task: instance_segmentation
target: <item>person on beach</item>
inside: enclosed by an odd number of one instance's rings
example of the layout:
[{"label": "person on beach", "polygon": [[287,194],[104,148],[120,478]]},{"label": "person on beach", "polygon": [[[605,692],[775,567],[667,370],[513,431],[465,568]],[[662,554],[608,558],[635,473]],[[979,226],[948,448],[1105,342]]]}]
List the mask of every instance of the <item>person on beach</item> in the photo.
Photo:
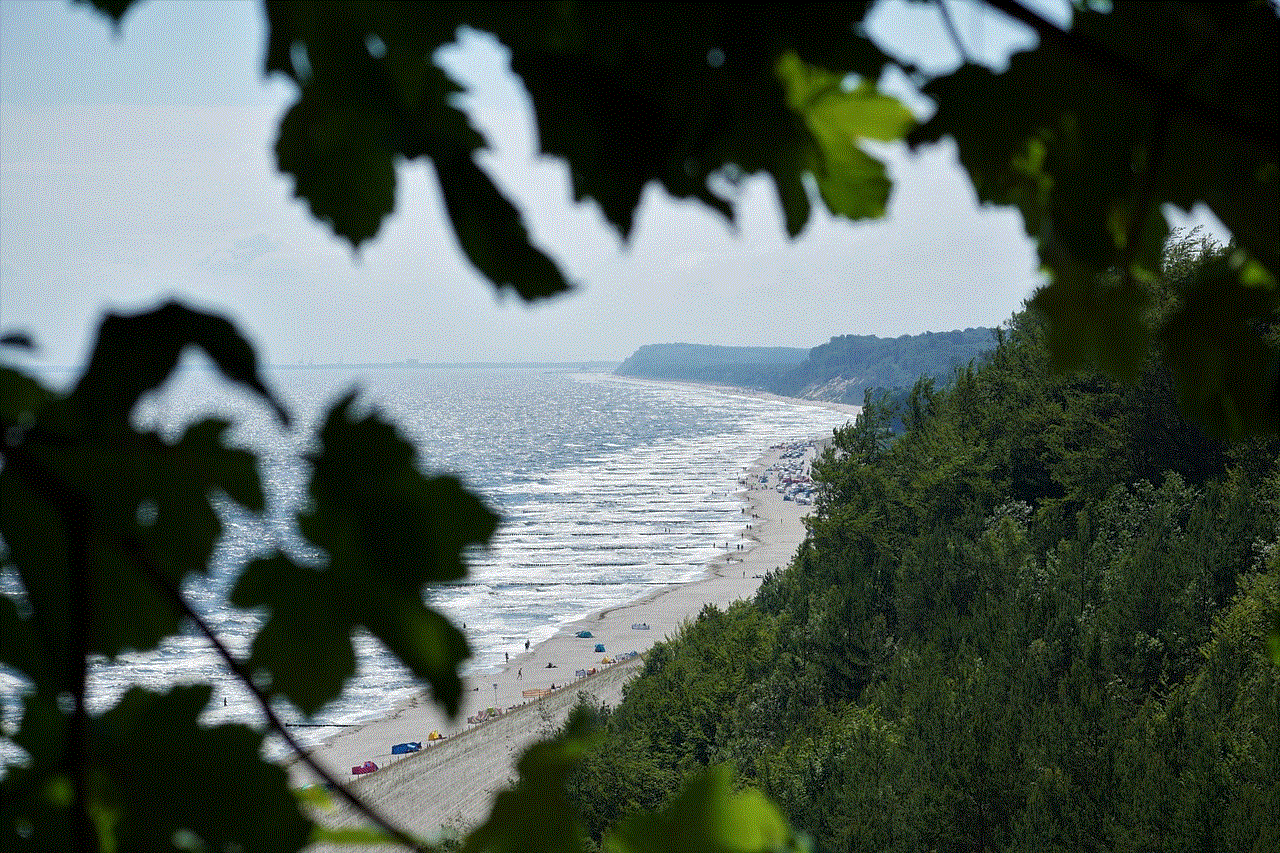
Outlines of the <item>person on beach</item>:
[{"label": "person on beach", "polygon": [[517,674],[517,678],[518,680],[522,680],[522,668],[519,668]]},{"label": "person on beach", "polygon": [[504,657],[505,661],[509,663],[509,653],[504,651]]}]

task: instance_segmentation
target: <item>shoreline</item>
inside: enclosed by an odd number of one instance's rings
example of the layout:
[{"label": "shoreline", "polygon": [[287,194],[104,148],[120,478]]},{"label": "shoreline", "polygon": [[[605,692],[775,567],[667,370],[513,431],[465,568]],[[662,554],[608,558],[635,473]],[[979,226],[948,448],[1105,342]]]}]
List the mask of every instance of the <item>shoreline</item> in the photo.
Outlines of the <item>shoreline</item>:
[{"label": "shoreline", "polygon": [[[499,671],[466,675],[458,717],[450,722],[425,692],[403,702],[380,719],[337,731],[309,753],[338,779],[345,779],[367,800],[410,832],[430,837],[444,824],[464,829],[486,816],[496,793],[510,785],[516,760],[528,745],[553,733],[583,692],[610,706],[620,701],[625,683],[637,672],[649,647],[674,635],[709,603],[723,609],[736,600],[753,597],[767,572],[787,566],[806,533],[802,519],[812,509],[785,499],[772,487],[758,484],[761,474],[777,469],[788,446],[821,442],[824,437],[808,437],[769,448],[740,474],[737,494],[743,503],[741,529],[697,580],[660,587],[638,599],[600,610],[560,627],[553,636],[509,659]],[[317,781],[296,756],[285,765],[295,786]],[[358,820],[345,806],[324,815],[324,822],[342,825]],[[390,756],[392,744],[420,741],[422,750],[406,756]],[[351,768],[373,760],[381,769],[367,775],[351,776]],[[433,730],[446,736],[439,741],[428,741]],[[574,636],[579,630],[592,632],[588,639]],[[489,708],[503,710],[490,717]],[[489,718],[476,724],[477,714]]]},{"label": "shoreline", "polygon": [[847,413],[854,417],[861,412],[862,406],[824,400],[781,395],[770,392],[730,385],[723,385],[686,380],[660,379],[611,373],[610,377],[624,381],[665,386],[679,386],[759,399],[814,406]]}]

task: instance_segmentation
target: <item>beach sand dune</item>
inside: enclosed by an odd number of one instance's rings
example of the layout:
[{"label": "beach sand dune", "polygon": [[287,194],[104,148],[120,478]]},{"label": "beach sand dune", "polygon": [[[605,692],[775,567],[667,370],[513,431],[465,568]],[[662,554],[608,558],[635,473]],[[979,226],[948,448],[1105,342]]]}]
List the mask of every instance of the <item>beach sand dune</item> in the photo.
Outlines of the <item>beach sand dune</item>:
[{"label": "beach sand dune", "polygon": [[[426,695],[406,703],[381,720],[339,732],[311,751],[313,758],[398,826],[415,835],[432,838],[443,824],[464,831],[488,815],[494,796],[514,781],[516,759],[533,743],[554,733],[582,693],[611,706],[620,700],[625,683],[639,670],[643,656],[607,665],[603,660],[634,651],[642,654],[656,642],[674,634],[684,621],[693,619],[708,603],[723,609],[736,600],[752,596],[766,573],[786,565],[805,536],[803,518],[810,508],[785,499],[771,488],[757,485],[761,473],[778,468],[783,450],[769,450],[743,476],[744,509],[742,539],[726,543],[701,580],[663,588],[640,600],[597,613],[564,627],[554,636],[512,659],[499,673],[473,675],[465,680],[461,714],[451,722]],[[319,817],[328,825],[341,826],[362,822],[355,812],[343,804]],[[288,767],[294,785],[316,782],[314,774],[296,758]],[[390,756],[392,744],[421,741],[422,751],[405,756]],[[350,769],[372,759],[381,769],[355,778]],[[475,725],[466,721],[492,709],[505,709],[499,715]],[[446,735],[442,741],[428,742],[432,730]],[[580,629],[593,632],[589,639],[574,636]],[[596,644],[604,645],[606,653],[595,652]],[[575,673],[597,671],[580,679]]]}]

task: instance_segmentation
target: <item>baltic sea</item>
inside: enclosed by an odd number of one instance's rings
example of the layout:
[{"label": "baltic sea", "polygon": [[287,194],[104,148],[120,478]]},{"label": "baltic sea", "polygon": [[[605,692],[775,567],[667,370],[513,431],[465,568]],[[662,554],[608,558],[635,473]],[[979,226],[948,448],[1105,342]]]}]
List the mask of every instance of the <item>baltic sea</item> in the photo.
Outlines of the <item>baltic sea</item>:
[{"label": "baltic sea", "polygon": [[[767,447],[784,441],[826,435],[852,416],[823,406],[544,367],[406,368],[387,369],[301,369],[272,371],[268,382],[295,417],[296,428],[282,431],[264,408],[199,369],[184,370],[140,408],[139,423],[172,436],[196,417],[215,414],[233,419],[232,443],[259,451],[269,510],[263,519],[229,509],[223,513],[225,532],[209,577],[188,583],[187,592],[205,618],[235,651],[245,654],[260,615],[219,605],[245,561],[275,546],[305,557],[307,548],[293,538],[291,519],[304,500],[307,472],[303,441],[336,398],[358,387],[360,405],[379,409],[416,445],[424,471],[455,474],[504,519],[490,547],[472,552],[468,578],[428,589],[428,602],[465,629],[472,651],[467,671],[482,673],[502,663],[504,655],[551,636],[560,626],[591,612],[636,599],[656,587],[698,578],[717,551],[741,542],[742,520],[737,478]],[[103,709],[133,684],[158,689],[178,682],[207,681],[215,686],[207,721],[258,721],[252,703],[201,638],[192,631],[153,650],[94,665],[91,704]],[[378,717],[416,692],[411,678],[368,636],[358,638],[359,669],[343,696],[316,717],[328,723],[351,723]],[[21,683],[0,671],[6,720],[14,723]],[[4,578],[4,592],[14,592],[13,578]],[[300,719],[291,708],[280,709],[287,719]]]}]

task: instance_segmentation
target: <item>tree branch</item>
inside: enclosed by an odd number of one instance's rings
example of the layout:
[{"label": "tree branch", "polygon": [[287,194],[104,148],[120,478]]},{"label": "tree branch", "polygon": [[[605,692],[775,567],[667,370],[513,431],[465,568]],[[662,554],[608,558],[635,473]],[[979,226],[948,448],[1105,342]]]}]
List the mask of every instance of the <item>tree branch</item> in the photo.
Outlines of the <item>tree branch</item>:
[{"label": "tree branch", "polygon": [[[168,579],[137,538],[121,536],[117,543],[149,581],[165,594],[179,611],[190,619],[209,641],[229,668],[254,696],[268,722],[269,727],[281,736],[302,761],[349,804],[399,843],[412,850],[429,853],[431,849],[395,826],[371,806],[352,793],[304,751],[270,706],[269,698],[254,682],[246,667],[230,651]],[[72,831],[79,850],[98,850],[97,838],[88,814],[87,716],[84,699],[90,628],[86,618],[81,618],[73,628],[72,651],[81,665],[78,681],[71,686],[76,702],[68,734],[67,763],[74,787]],[[58,476],[42,459],[19,448],[5,448],[0,457],[24,478],[28,486],[51,504],[67,521],[69,529],[83,531],[91,529],[89,503],[74,486]],[[75,547],[73,536],[69,581],[76,611],[91,611],[91,604],[87,599],[89,564],[82,547]]]},{"label": "tree branch", "polygon": [[1032,28],[1043,43],[1052,44],[1068,53],[1102,67],[1113,75],[1141,88],[1157,100],[1168,98],[1171,87],[1178,92],[1177,107],[1183,112],[1194,116],[1203,122],[1226,133],[1243,137],[1265,148],[1276,150],[1279,146],[1274,128],[1260,121],[1240,115],[1204,99],[1182,87],[1180,80],[1163,76],[1113,51],[1093,38],[1074,29],[1064,30],[1014,0],[983,0],[991,7]]},{"label": "tree branch", "polygon": [[[69,725],[65,759],[73,788],[73,796],[71,820],[72,838],[77,850],[94,851],[101,849],[89,812],[89,794],[88,715],[86,701],[90,636],[94,616],[88,592],[89,559],[83,539],[71,537],[68,546],[69,599],[71,618],[70,633],[71,689],[74,705]],[[89,511],[86,503],[76,492],[68,492],[65,510],[69,530],[85,530]]]},{"label": "tree branch", "polygon": [[412,850],[430,853],[430,849],[414,838],[396,827],[385,817],[350,791],[309,755],[293,737],[271,707],[269,697],[256,685],[244,664],[225,646],[217,635],[193,609],[179,590],[172,586],[149,557],[139,542],[130,539],[121,543],[126,553],[135,559],[148,579],[160,589],[184,615],[190,619],[211,644],[228,667],[253,695],[267,719],[269,727],[282,737],[299,758],[344,800],[402,845]]},{"label": "tree branch", "polygon": [[936,0],[936,4],[940,11],[944,25],[962,60],[966,64],[973,64],[973,60],[969,55],[962,41],[949,11],[944,0]]}]

